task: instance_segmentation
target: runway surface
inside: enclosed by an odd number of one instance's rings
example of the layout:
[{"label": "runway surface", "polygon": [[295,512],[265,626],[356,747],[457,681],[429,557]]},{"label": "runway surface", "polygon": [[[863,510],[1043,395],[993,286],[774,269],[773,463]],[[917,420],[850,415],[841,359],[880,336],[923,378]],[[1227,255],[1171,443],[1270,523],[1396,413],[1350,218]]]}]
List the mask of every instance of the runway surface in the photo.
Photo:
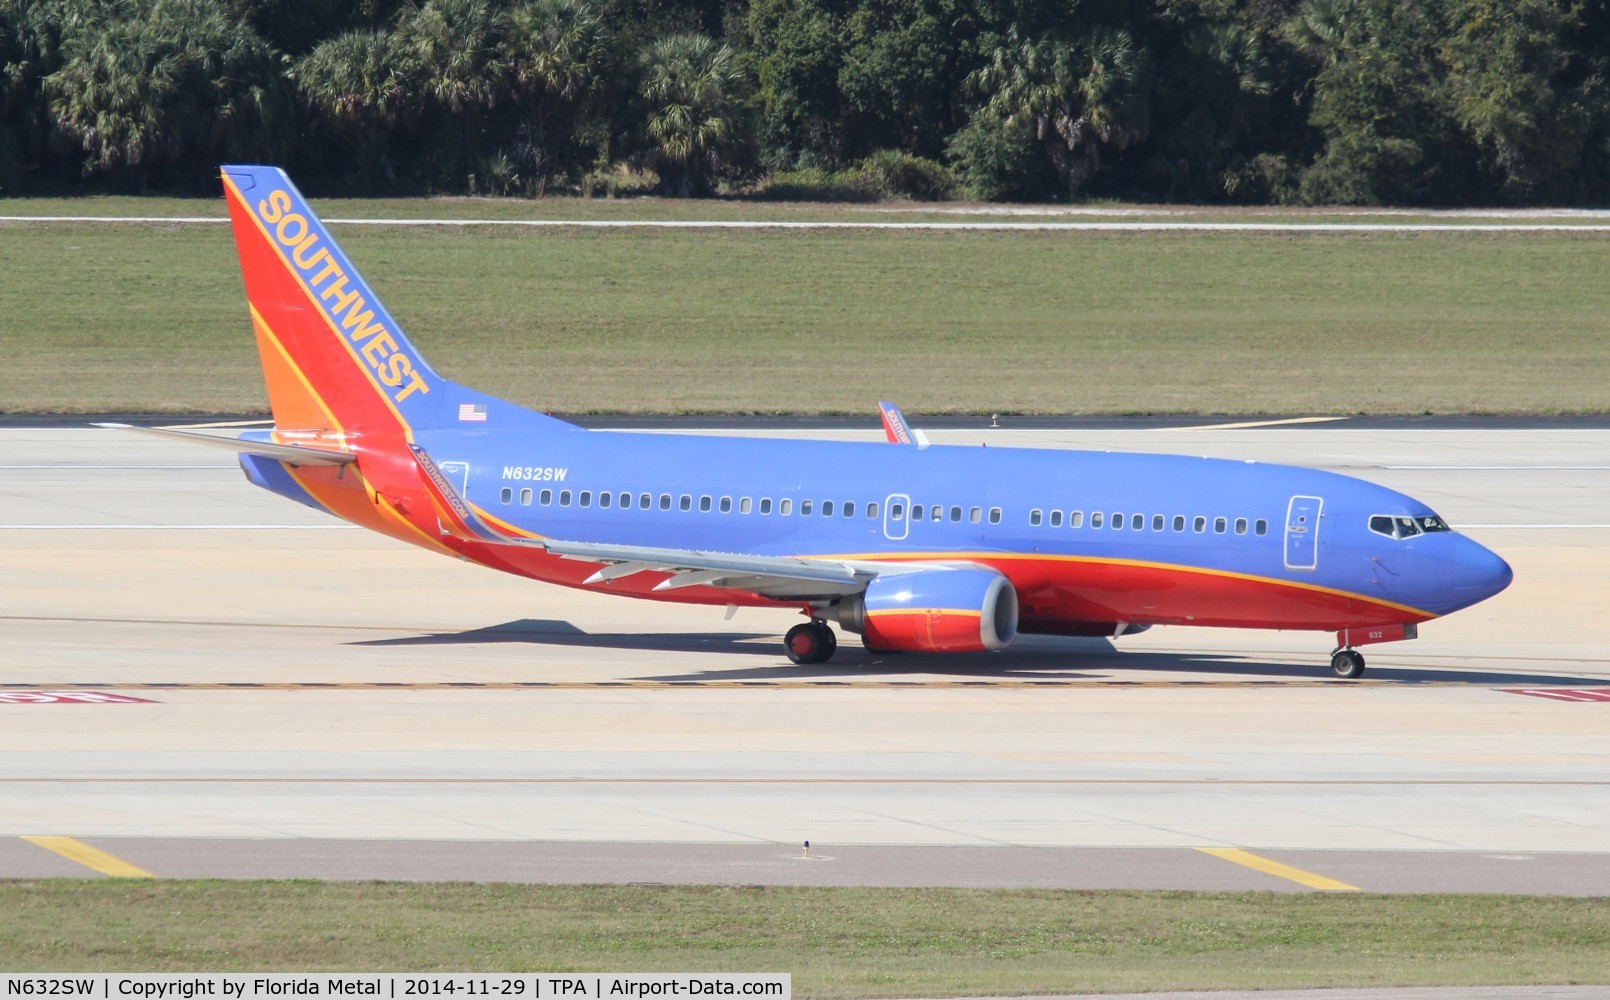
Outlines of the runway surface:
[{"label": "runway surface", "polygon": [[847,639],[835,661],[808,669],[787,663],[778,645],[790,615],[630,602],[503,577],[351,529],[249,486],[228,457],[110,431],[0,427],[0,876],[127,874],[186,876],[1123,887],[1610,894],[1610,701],[1603,597],[1610,592],[1610,429],[1337,428],[935,430],[936,442],[1171,451],[1312,465],[1363,476],[1421,497],[1515,566],[1515,586],[1490,602],[1423,627],[1419,641],[1368,648],[1370,673],[1352,684],[1329,678],[1327,635],[1159,628],[1115,643],[1027,638],[1000,655],[869,656]]}]

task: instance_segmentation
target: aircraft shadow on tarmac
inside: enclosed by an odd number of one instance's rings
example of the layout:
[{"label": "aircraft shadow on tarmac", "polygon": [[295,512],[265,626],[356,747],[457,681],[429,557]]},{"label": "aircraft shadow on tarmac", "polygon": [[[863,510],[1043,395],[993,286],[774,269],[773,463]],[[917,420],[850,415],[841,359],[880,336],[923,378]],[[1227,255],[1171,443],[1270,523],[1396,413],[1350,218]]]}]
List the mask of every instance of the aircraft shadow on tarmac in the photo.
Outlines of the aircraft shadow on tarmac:
[{"label": "aircraft shadow on tarmac", "polygon": [[[1290,680],[1333,680],[1322,649],[1308,662],[1257,661],[1238,654],[1120,649],[1107,639],[1030,637],[999,653],[901,654],[871,653],[850,641],[842,644],[832,662],[800,666],[785,661],[778,637],[751,633],[588,633],[563,620],[522,619],[476,629],[354,642],[360,646],[439,646],[514,643],[542,646],[739,655],[753,661],[744,667],[635,677],[637,681],[667,682],[898,678],[903,675],[990,680],[1095,681],[1118,683],[1191,685]],[[1491,686],[1602,686],[1605,678],[1489,670],[1371,666],[1364,680],[1380,683]],[[1143,672],[1141,677],[1116,677],[1114,671]]]}]

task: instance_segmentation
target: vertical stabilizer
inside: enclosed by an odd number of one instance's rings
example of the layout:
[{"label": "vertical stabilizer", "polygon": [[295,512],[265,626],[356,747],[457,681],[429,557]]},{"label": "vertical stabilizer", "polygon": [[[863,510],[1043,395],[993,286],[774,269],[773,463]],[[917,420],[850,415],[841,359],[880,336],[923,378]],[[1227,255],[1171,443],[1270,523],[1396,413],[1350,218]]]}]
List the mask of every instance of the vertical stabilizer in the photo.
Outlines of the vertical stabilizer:
[{"label": "vertical stabilizer", "polygon": [[403,433],[439,425],[443,401],[450,387],[429,367],[282,170],[263,166],[224,166],[221,172],[276,426],[287,429],[324,429],[348,433]]}]

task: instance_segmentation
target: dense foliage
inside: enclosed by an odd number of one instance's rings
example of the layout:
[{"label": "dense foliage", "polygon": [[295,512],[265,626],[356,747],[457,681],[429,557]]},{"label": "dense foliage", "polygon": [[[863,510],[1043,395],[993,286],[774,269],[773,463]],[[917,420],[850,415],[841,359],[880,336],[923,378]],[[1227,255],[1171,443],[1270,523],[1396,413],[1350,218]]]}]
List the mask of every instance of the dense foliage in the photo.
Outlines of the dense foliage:
[{"label": "dense foliage", "polygon": [[217,163],[243,159],[286,164],[308,190],[326,194],[451,192],[648,191],[689,196],[736,189],[781,197],[973,197],[996,200],[1104,197],[1191,201],[1380,204],[1596,204],[1610,201],[1610,0],[809,0],[0,0],[0,193],[211,190]]}]

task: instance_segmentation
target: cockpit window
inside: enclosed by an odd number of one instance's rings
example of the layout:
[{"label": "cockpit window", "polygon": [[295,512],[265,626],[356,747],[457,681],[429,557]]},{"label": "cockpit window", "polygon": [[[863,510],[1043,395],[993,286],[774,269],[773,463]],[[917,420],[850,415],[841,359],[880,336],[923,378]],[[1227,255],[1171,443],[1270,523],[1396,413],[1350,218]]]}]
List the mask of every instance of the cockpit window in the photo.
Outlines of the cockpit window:
[{"label": "cockpit window", "polygon": [[1444,521],[1436,515],[1413,516],[1393,515],[1373,515],[1369,520],[1370,531],[1389,537],[1401,539],[1413,537],[1425,533],[1446,532],[1450,530]]}]

